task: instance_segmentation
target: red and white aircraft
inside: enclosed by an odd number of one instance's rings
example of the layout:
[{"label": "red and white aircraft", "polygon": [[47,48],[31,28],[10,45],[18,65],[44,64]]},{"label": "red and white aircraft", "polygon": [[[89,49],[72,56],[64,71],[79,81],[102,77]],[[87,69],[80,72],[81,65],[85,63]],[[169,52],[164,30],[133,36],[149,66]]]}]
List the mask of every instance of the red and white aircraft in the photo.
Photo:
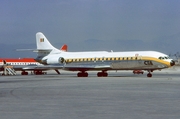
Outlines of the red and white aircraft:
[{"label": "red and white aircraft", "polygon": [[[61,73],[57,70],[58,68],[56,70],[56,67],[52,68],[53,67],[43,65],[37,62],[36,62],[34,58],[0,58],[0,71],[4,71],[4,66],[12,66],[15,71],[22,71],[21,74],[22,75],[28,75],[28,72],[26,71],[31,71],[31,73],[38,75],[45,74],[47,73],[42,71],[50,70],[54,70],[59,74]],[[68,51],[67,50],[67,46],[66,44],[62,46],[60,50],[64,52]]]}]

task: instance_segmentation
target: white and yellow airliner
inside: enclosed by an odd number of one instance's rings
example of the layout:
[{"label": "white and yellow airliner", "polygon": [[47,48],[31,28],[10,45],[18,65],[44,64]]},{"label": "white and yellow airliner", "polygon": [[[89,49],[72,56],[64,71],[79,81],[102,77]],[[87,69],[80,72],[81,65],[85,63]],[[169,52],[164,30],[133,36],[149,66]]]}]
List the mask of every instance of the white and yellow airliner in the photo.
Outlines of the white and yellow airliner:
[{"label": "white and yellow airliner", "polygon": [[58,65],[60,70],[61,69],[71,71],[80,71],[77,74],[78,77],[88,77],[88,75],[87,71],[99,70],[100,72],[96,73],[98,77],[107,77],[108,75],[107,71],[110,70],[144,70],[148,71],[147,77],[152,77],[151,71],[152,72],[155,70],[159,70],[173,66],[175,63],[173,60],[168,57],[168,55],[155,51],[142,51],[120,52],[114,52],[100,51],[78,52],[64,52],[58,49],[51,45],[51,44],[43,34],[44,33],[38,32],[36,35],[37,50],[34,50],[38,53],[38,57],[35,60],[43,64],[48,65],[55,66],[57,69]]}]

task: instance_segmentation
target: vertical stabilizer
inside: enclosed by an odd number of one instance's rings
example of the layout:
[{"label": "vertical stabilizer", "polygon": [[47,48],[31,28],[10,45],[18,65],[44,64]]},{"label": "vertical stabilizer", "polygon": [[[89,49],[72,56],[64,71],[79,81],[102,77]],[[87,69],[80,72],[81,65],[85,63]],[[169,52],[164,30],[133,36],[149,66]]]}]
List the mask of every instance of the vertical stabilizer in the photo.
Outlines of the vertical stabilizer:
[{"label": "vertical stabilizer", "polygon": [[62,52],[60,50],[51,45],[51,44],[46,37],[45,37],[43,33],[39,32],[36,34],[36,41],[38,53],[38,56],[41,56],[47,54],[45,55],[52,53],[50,54],[54,53],[57,53]]},{"label": "vertical stabilizer", "polygon": [[36,34],[36,37],[37,49],[57,49],[51,45],[51,44],[44,35],[43,33],[39,32]]},{"label": "vertical stabilizer", "polygon": [[60,50],[66,52],[67,52],[68,47],[65,43],[61,48]]}]

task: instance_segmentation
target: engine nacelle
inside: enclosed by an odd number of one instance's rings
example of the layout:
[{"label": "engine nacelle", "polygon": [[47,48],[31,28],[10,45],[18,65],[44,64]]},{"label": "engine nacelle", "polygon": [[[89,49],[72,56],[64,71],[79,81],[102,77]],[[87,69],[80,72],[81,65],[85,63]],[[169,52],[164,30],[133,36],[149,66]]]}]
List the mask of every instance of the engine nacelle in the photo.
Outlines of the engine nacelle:
[{"label": "engine nacelle", "polygon": [[45,64],[61,64],[65,63],[65,59],[62,57],[50,57],[52,58],[47,58],[47,59],[42,61],[44,65]]}]

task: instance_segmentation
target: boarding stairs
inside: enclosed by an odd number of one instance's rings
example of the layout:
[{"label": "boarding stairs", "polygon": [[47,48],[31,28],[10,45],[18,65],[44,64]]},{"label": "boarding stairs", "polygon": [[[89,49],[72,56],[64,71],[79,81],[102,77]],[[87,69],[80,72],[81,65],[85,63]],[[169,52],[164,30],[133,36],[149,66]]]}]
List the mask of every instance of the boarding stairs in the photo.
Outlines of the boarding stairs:
[{"label": "boarding stairs", "polygon": [[4,75],[16,75],[16,71],[14,70],[13,66],[9,65],[5,65],[4,68],[3,76]]}]

